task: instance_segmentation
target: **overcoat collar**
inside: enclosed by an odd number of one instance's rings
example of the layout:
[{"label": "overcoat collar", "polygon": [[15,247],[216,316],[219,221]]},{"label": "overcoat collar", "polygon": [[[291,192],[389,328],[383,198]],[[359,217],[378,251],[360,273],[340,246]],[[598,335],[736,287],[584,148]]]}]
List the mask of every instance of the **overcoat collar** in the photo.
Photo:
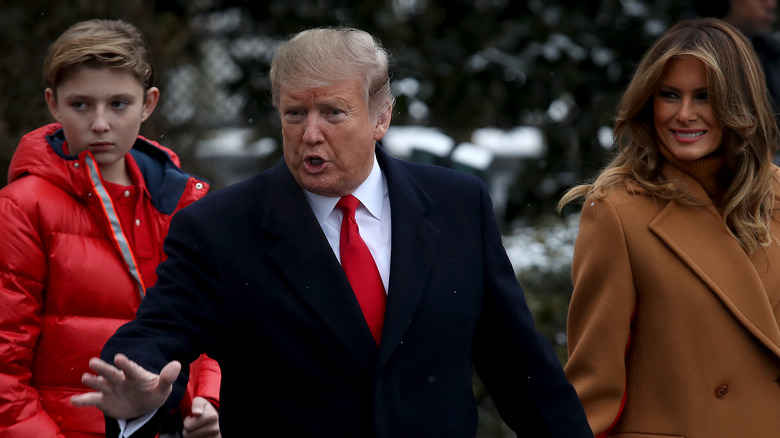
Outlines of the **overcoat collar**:
[{"label": "overcoat collar", "polygon": [[729,234],[721,216],[703,189],[694,179],[675,167],[667,163],[663,170],[664,176],[684,187],[702,202],[703,206],[693,206],[671,200],[651,222],[649,227],[703,282],[715,294],[742,325],[776,355],[780,358],[780,330],[761,279],[750,259],[733,236]]},{"label": "overcoat collar", "polygon": [[[278,237],[278,241],[268,254],[295,292],[299,294],[349,354],[365,369],[374,369],[377,348],[347,279],[300,188],[282,160],[270,170],[271,174],[267,197],[268,206],[262,219],[262,229]],[[435,251],[437,231],[424,216],[431,203],[430,199],[395,159],[390,157],[381,147],[376,146],[377,159],[387,179],[392,215],[392,237],[391,262],[387,306],[381,344],[378,351],[380,365],[388,359],[400,342],[420,300]]]}]

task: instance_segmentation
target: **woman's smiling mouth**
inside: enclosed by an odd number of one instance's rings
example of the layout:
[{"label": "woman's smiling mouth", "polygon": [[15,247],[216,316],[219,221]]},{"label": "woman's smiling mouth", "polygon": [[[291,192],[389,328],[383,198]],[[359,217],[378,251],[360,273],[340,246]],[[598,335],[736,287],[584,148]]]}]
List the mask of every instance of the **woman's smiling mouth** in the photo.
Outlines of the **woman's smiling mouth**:
[{"label": "woman's smiling mouth", "polygon": [[672,133],[678,141],[686,143],[694,142],[707,133],[707,130],[671,130]]}]

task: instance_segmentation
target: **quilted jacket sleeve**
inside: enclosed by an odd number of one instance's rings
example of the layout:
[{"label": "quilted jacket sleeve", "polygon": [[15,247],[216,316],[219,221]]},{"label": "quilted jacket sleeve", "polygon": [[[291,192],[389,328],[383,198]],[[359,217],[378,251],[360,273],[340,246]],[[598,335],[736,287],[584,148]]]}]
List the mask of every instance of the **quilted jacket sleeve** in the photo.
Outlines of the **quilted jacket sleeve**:
[{"label": "quilted jacket sleeve", "polygon": [[37,392],[31,385],[31,372],[34,348],[41,330],[41,315],[45,280],[47,275],[46,260],[42,242],[37,230],[36,216],[34,212],[26,211],[12,199],[0,195],[0,217],[2,221],[0,228],[0,429],[4,437],[62,437],[59,428],[43,409]]},{"label": "quilted jacket sleeve", "polygon": [[215,408],[219,409],[219,395],[221,380],[221,371],[217,362],[203,353],[197,360],[190,364],[190,379],[188,383],[184,397],[180,403],[179,408],[185,417],[190,414],[192,401],[195,397],[201,397],[207,399]]},{"label": "quilted jacket sleeve", "polygon": [[585,409],[591,428],[597,437],[606,436],[620,417],[624,404],[626,389],[626,377],[625,356],[630,341],[631,327],[636,300],[628,250],[620,217],[609,199],[599,200],[588,198],[582,210],[579,232],[576,242],[572,270],[574,289],[568,317],[568,340],[569,358],[565,368],[567,376],[576,389]]}]

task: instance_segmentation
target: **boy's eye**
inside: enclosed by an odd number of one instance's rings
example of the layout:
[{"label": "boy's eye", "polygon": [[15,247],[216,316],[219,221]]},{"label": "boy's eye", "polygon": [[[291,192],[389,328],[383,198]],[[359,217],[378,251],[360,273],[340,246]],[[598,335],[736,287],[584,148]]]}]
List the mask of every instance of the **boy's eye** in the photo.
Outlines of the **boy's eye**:
[{"label": "boy's eye", "polygon": [[127,107],[128,105],[128,103],[123,101],[115,101],[113,102],[112,103],[112,107],[116,109],[123,109]]},{"label": "boy's eye", "polygon": [[72,107],[77,110],[80,110],[86,108],[86,104],[83,102],[73,102],[69,105]]}]

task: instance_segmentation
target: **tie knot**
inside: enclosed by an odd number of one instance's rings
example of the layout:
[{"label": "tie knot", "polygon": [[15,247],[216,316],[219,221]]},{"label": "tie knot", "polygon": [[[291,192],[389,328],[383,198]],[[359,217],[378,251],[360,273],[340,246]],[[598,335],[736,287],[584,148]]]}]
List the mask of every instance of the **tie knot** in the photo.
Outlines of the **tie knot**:
[{"label": "tie knot", "polygon": [[345,216],[350,217],[354,217],[356,210],[360,203],[360,202],[357,198],[350,194],[341,198],[336,205],[336,208],[338,208],[343,212]]}]

